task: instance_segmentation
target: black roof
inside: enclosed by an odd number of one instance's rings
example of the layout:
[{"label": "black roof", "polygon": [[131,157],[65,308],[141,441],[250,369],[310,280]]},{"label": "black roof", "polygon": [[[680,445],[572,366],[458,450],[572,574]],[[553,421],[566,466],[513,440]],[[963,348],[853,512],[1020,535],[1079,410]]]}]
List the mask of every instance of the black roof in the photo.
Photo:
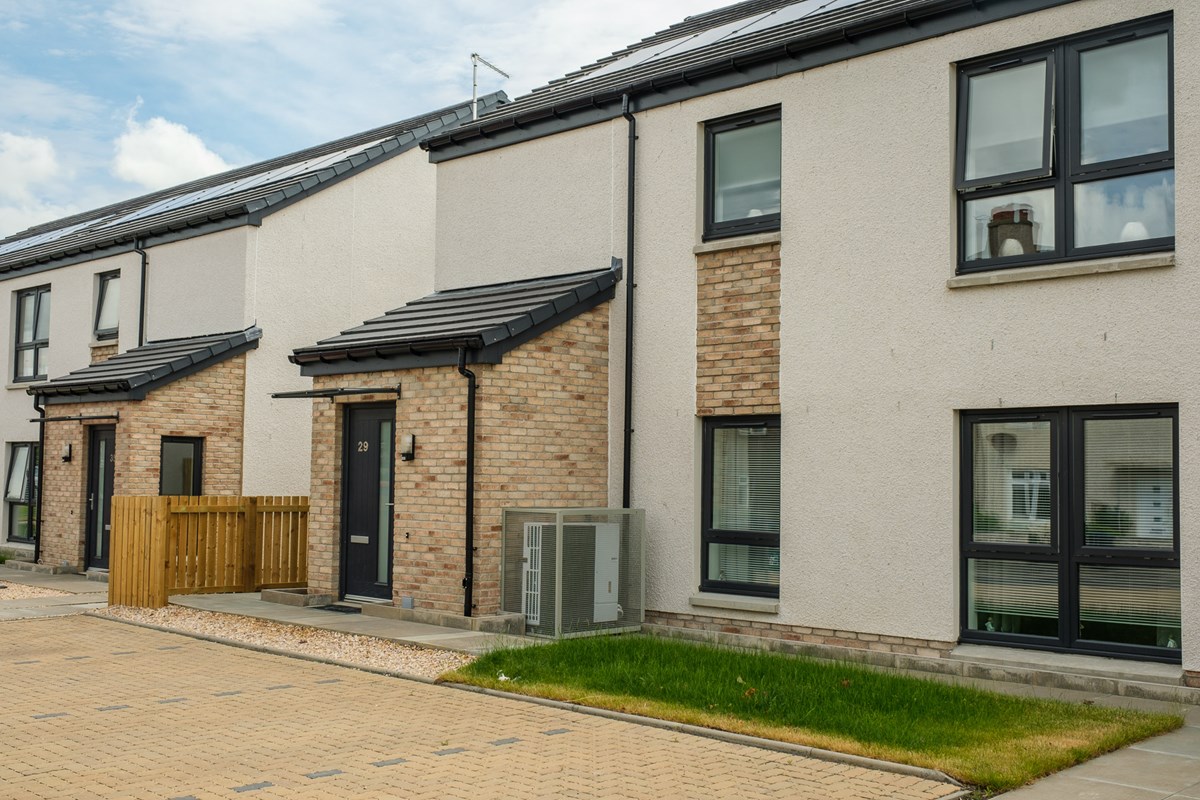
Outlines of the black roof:
[{"label": "black roof", "polygon": [[288,358],[301,366],[304,375],[338,374],[456,364],[459,348],[469,351],[465,359],[472,363],[498,363],[504,353],[613,297],[621,274],[619,259],[608,269],[436,292],[308,347],[299,348]]},{"label": "black roof", "polygon": [[689,18],[488,112],[477,121],[433,134],[421,143],[439,161],[619,117],[623,95],[631,96],[635,112],[772,78],[1064,3],[1074,0],[749,0]]},{"label": "black roof", "polygon": [[[179,232],[216,223],[241,224],[254,221],[316,191],[413,148],[422,137],[470,119],[470,103],[439,110],[292,153],[37,226],[0,240],[0,274],[53,262],[128,244],[130,250],[137,239],[170,234],[179,239]],[[507,99],[502,91],[479,98],[480,109],[488,110]]]},{"label": "black roof", "polygon": [[255,326],[242,331],[150,342],[49,381],[29,387],[26,393],[43,397],[47,404],[89,401],[141,400],[148,392],[258,346],[262,331]]}]

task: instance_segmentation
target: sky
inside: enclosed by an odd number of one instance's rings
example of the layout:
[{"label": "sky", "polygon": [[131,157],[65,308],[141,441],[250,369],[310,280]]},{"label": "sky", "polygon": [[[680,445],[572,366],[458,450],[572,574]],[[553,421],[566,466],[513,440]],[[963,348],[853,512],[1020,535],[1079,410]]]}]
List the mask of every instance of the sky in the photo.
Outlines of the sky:
[{"label": "sky", "polygon": [[471,92],[471,52],[477,52],[510,74],[510,79],[480,68],[480,95],[502,89],[513,98],[696,13],[728,4],[724,0],[355,0],[0,0],[0,238],[45,222],[468,100]]}]

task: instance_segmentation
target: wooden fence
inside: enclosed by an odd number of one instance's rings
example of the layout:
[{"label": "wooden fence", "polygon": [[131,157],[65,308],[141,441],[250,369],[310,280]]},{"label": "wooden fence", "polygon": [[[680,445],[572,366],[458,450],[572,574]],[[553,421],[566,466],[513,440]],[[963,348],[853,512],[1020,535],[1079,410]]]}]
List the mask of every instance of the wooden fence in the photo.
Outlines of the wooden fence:
[{"label": "wooden fence", "polygon": [[307,578],[307,545],[308,497],[286,496],[244,497],[231,496],[117,496],[112,498],[109,579],[109,604],[156,608],[166,606],[168,595],[223,592],[248,592],[266,588],[305,586]]}]

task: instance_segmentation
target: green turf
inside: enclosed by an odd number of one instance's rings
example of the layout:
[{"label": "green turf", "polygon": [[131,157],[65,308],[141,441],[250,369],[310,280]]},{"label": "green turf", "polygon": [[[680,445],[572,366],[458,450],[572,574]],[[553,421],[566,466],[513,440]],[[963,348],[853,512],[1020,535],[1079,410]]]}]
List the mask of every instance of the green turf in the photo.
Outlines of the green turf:
[{"label": "green turf", "polygon": [[1123,745],[1182,725],[1181,716],[1019,698],[846,665],[771,654],[751,654],[656,638],[625,635],[564,640],[549,645],[493,652],[444,679],[673,719],[936,768],[987,791],[1007,789]]}]

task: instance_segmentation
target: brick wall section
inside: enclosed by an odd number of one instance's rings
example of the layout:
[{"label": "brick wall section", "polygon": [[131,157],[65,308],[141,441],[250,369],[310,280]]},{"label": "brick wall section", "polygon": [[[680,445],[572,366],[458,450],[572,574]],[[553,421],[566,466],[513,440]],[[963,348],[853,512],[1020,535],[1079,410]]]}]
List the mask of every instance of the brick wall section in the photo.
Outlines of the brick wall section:
[{"label": "brick wall section", "polygon": [[779,414],[779,368],[780,244],[776,242],[697,255],[697,366],[696,393],[697,415],[720,415]]},{"label": "brick wall section", "polygon": [[[141,401],[98,402],[52,405],[47,407],[47,416],[84,416],[117,414],[114,453],[114,494],[158,495],[162,436],[203,437],[203,493],[232,496],[242,493],[242,432],[246,356],[242,354],[160,388]],[[46,424],[46,446],[41,563],[83,569],[84,561],[89,429],[94,425],[114,425],[110,419],[91,422],[58,422]],[[61,462],[63,446],[72,444],[72,462]]]},{"label": "brick wall section", "polygon": [[1183,676],[1184,684],[1187,686],[1195,688],[1200,688],[1200,671],[1185,671]]},{"label": "brick wall section", "polygon": [[647,611],[645,620],[647,624],[700,632],[715,632],[820,645],[932,657],[945,657],[956,644],[949,642],[807,627],[709,616],[652,611]]},{"label": "brick wall section", "polygon": [[[608,314],[607,302],[510,352],[499,365],[470,365],[477,377],[474,593],[475,614],[488,615],[499,611],[501,509],[522,506],[604,506],[607,500]],[[314,378],[314,388],[360,388],[402,385],[402,397],[397,403],[396,435],[416,434],[416,458],[408,463],[396,459],[393,564],[393,598],[397,605],[404,596],[414,598],[416,608],[458,614],[463,611],[465,466],[467,380],[451,366]],[[367,395],[336,403],[314,401],[312,477],[309,526],[309,590],[313,593],[339,593],[340,541],[341,436],[346,402],[379,402],[388,396]]]},{"label": "brick wall section", "polygon": [[99,346],[95,346],[91,348],[90,357],[90,362],[94,364],[116,355],[118,351],[118,347],[116,343]]}]

